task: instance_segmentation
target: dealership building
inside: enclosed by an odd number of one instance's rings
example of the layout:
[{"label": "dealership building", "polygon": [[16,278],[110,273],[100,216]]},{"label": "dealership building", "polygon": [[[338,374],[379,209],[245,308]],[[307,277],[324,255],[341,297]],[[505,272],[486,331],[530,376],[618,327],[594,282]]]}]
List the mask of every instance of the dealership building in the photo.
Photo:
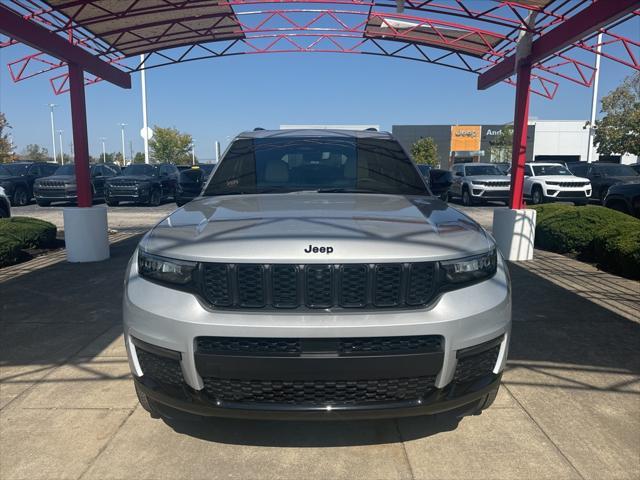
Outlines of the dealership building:
[{"label": "dealership building", "polygon": [[[432,137],[437,145],[438,157],[441,168],[448,168],[454,163],[471,161],[476,162],[501,162],[510,161],[511,155],[510,148],[504,146],[503,138],[505,129],[509,129],[509,124],[489,124],[485,125],[393,125],[392,133],[409,152],[413,143],[422,138]],[[582,120],[529,120],[527,136],[527,161],[555,161],[562,162],[587,161],[589,138],[588,122]],[[593,149],[592,160],[629,164],[638,162],[637,155],[600,155]]]}]

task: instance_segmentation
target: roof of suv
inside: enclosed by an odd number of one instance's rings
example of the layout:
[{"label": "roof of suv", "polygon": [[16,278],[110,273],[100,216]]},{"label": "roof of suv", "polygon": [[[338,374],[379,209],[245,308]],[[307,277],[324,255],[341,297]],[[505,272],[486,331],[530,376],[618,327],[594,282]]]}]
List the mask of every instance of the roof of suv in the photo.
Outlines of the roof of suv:
[{"label": "roof of suv", "polygon": [[286,138],[299,137],[335,137],[356,138],[393,139],[391,134],[387,132],[383,132],[368,130],[350,130],[328,129],[293,129],[291,130],[258,130],[243,132],[239,134],[236,138],[250,139],[263,138],[275,138],[282,137]]}]

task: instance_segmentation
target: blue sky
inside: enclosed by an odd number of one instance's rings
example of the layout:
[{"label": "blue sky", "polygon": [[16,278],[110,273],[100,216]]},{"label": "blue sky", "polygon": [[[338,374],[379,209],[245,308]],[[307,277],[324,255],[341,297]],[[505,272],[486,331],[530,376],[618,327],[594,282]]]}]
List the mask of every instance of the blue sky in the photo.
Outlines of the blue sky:
[{"label": "blue sky", "polygon": [[[256,127],[277,128],[281,124],[330,124],[353,123],[379,124],[384,129],[391,129],[392,124],[504,123],[512,120],[515,88],[502,84],[482,93],[476,90],[476,75],[418,62],[359,55],[310,53],[251,55],[205,60],[151,70],[147,74],[149,124],[174,127],[192,134],[196,143],[196,154],[201,158],[214,158],[214,141],[225,143],[238,132]],[[68,153],[71,134],[70,110],[68,94],[54,96],[46,74],[14,85],[4,65],[30,51],[26,47],[16,46],[0,50],[0,107],[12,125],[14,141],[19,152],[26,144],[37,143],[51,149],[48,103],[56,103],[56,128],[64,131],[64,148]],[[134,151],[143,150],[139,133],[142,123],[139,75],[135,74],[132,90],[123,90],[103,82],[86,88],[90,152],[96,156],[101,150],[100,137],[107,137],[107,151],[120,151],[120,122],[126,123],[127,153],[132,139]],[[530,115],[542,119],[588,119],[590,110],[591,90],[563,80],[554,101],[532,96]],[[615,87],[633,70],[603,58],[600,97]]]}]

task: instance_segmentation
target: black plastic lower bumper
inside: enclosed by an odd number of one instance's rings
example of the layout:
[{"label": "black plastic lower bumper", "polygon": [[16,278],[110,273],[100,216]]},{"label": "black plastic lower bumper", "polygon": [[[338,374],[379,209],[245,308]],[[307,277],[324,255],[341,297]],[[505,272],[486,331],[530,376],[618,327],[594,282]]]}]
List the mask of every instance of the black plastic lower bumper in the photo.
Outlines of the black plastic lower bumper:
[{"label": "black plastic lower bumper", "polygon": [[329,407],[312,407],[285,405],[251,406],[229,402],[216,404],[201,392],[185,388],[181,399],[169,394],[158,385],[141,377],[133,377],[141,391],[154,401],[178,410],[201,416],[236,418],[288,420],[342,420],[395,418],[436,414],[475,404],[500,386],[502,373],[486,376],[464,386],[451,385],[442,389],[436,389],[427,397],[421,400],[414,400],[381,404]]}]

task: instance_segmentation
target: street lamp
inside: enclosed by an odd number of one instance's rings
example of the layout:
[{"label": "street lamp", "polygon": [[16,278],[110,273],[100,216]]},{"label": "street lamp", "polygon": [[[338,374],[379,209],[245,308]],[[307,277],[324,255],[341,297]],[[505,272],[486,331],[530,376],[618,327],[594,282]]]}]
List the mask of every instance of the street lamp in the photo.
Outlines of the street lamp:
[{"label": "street lamp", "polygon": [[122,151],[122,156],[123,166],[126,166],[126,159],[125,142],[125,138],[124,127],[128,125],[129,124],[123,123],[119,123],[121,124],[117,124],[121,127],[121,131]]},{"label": "street lamp", "polygon": [[55,133],[54,112],[54,108],[58,105],[51,103],[47,105],[50,109],[51,134],[52,138],[53,156],[53,160],[57,162],[56,145]]},{"label": "street lamp", "polygon": [[59,137],[60,155],[61,163],[63,166],[64,162],[63,143],[62,136],[63,130],[58,130]]},{"label": "street lamp", "polygon": [[106,150],[105,145],[106,137],[102,137],[98,138],[101,140],[102,145],[103,163],[106,163]]},{"label": "street lamp", "polygon": [[195,140],[192,139],[191,147],[192,159],[192,165],[195,165]]}]

